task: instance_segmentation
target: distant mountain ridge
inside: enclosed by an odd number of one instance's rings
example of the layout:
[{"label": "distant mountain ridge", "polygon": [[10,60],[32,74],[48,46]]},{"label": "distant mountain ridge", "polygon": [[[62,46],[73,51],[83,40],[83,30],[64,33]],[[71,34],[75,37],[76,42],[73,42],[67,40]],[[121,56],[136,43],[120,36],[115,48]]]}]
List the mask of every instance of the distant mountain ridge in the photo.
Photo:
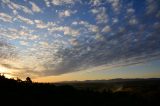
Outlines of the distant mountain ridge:
[{"label": "distant mountain ridge", "polygon": [[68,81],[56,82],[59,83],[107,83],[120,82],[124,82],[137,81],[149,81],[160,80],[160,78],[132,78],[134,79],[130,78],[132,79],[126,78],[128,79],[119,78],[115,78],[117,79],[113,79],[105,80],[106,79],[98,80],[91,80],[77,81]]}]

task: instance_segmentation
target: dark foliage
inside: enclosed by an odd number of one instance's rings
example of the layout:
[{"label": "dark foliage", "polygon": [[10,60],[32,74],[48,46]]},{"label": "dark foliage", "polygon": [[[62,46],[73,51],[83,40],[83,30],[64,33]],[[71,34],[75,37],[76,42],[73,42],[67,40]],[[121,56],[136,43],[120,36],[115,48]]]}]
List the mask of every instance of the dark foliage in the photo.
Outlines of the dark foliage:
[{"label": "dark foliage", "polygon": [[[33,83],[29,77],[25,81],[21,81],[21,80],[17,78],[17,80],[12,79],[8,79],[6,78],[2,75],[1,77],[0,75],[0,102],[2,106],[10,105],[17,106],[138,106],[160,106],[159,97],[160,99],[160,85],[159,80],[154,81],[154,80],[148,83],[144,83],[142,82],[140,83],[132,81],[131,83],[126,83],[125,86],[126,86],[124,90],[113,92],[113,90],[106,90],[100,91],[91,89],[85,88],[87,89],[78,89],[77,87],[69,85],[62,84],[60,85],[56,85],[48,83]],[[129,90],[129,88],[131,89],[133,90]]]}]

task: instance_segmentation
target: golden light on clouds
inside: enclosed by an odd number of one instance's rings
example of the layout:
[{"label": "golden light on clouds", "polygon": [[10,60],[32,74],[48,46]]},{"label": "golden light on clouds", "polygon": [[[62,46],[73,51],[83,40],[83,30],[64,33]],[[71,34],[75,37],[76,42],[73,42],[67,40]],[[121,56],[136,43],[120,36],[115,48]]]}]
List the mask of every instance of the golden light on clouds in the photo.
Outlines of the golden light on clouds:
[{"label": "golden light on clouds", "polygon": [[0,66],[0,73],[5,73],[7,70],[7,68]]},{"label": "golden light on clouds", "polygon": [[12,71],[15,71],[4,67],[0,65],[0,74],[5,75],[5,77],[9,78],[13,78],[16,77],[12,75]]}]

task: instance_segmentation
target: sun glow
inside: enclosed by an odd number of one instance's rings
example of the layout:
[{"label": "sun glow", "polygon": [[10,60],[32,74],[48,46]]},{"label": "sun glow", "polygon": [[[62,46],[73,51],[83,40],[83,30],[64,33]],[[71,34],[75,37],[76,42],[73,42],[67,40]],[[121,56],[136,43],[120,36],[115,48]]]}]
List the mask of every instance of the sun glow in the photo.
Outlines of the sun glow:
[{"label": "sun glow", "polygon": [[0,73],[2,74],[7,72],[7,68],[0,66]]},{"label": "sun glow", "polygon": [[11,70],[6,68],[2,66],[0,66],[0,74],[5,75],[5,77],[9,78],[13,78],[15,76],[11,75]]}]

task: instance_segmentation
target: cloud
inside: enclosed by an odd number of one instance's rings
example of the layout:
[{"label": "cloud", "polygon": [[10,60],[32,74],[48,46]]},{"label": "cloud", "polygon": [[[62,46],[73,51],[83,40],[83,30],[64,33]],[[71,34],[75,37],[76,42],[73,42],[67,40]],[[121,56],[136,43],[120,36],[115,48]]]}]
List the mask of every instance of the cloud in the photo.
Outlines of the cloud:
[{"label": "cloud", "polygon": [[147,5],[146,9],[146,13],[149,14],[154,13],[157,9],[158,8],[156,4],[156,1],[154,0],[146,0],[146,5]]},{"label": "cloud", "polygon": [[49,46],[48,42],[39,42],[40,45],[44,47],[45,47]]},{"label": "cloud", "polygon": [[75,30],[69,27],[62,27],[62,31],[63,31],[65,36],[66,35],[76,36],[80,34],[78,30]]},{"label": "cloud", "polygon": [[2,28],[0,29],[1,33],[1,37],[3,38],[3,37],[9,40],[12,40],[20,38],[19,37],[18,33],[17,35],[17,30],[15,29],[6,29]]},{"label": "cloud", "polygon": [[54,5],[59,5],[70,4],[74,4],[75,2],[75,0],[53,0],[50,2]]},{"label": "cloud", "polygon": [[83,26],[86,31],[87,29],[87,33],[95,33],[99,32],[99,27],[96,25],[90,24],[89,22],[80,20],[80,21],[72,23],[72,24],[81,25],[81,28]]},{"label": "cloud", "polygon": [[75,37],[73,36],[77,36],[81,33],[79,31],[67,26],[55,26],[57,27],[53,27],[49,29],[47,29],[51,32],[63,32],[64,35],[69,35]]},{"label": "cloud", "polygon": [[50,7],[51,5],[52,4],[48,1],[50,0],[44,0],[45,3],[47,7]]},{"label": "cloud", "polygon": [[24,41],[20,41],[20,44],[24,46],[27,46],[28,44],[28,42]]},{"label": "cloud", "polygon": [[109,22],[108,21],[108,16],[106,12],[106,8],[104,7],[98,7],[100,8],[92,9],[91,11],[95,16],[96,14],[96,19],[98,24],[105,23]]},{"label": "cloud", "polygon": [[43,11],[35,4],[35,3],[30,1],[29,3],[30,3],[32,7],[32,11],[38,13]]},{"label": "cloud", "polygon": [[[44,2],[37,3],[34,1],[21,1],[2,0],[3,6],[0,15],[0,58],[1,60],[0,65],[14,71],[12,73],[13,75],[22,76],[22,77],[30,75],[36,76],[57,75],[73,72],[92,69],[97,70],[105,69],[122,66],[126,66],[143,62],[152,59],[158,59],[160,53],[159,46],[160,39],[159,32],[160,34],[159,11],[158,3],[154,0],[147,0],[141,3],[143,8],[139,6],[133,6],[138,2],[134,0],[131,2],[122,2],[119,0],[93,0],[82,2],[81,3],[77,0],[44,0]],[[152,7],[154,4],[156,8]]]},{"label": "cloud", "polygon": [[[144,46],[135,46],[135,48],[134,49],[130,47],[130,43],[133,41],[124,41],[125,37],[123,37],[124,35],[120,39],[124,38],[123,39],[122,41],[117,41],[119,40],[115,38],[111,40],[105,41],[104,40],[99,42],[90,42],[88,46],[79,45],[74,47],[70,49],[69,48],[64,50],[65,51],[60,52],[63,57],[63,61],[58,65],[56,69],[46,72],[45,74],[49,75],[52,74],[61,74],[76,71],[84,70],[93,67],[91,68],[96,67],[102,65],[112,66],[115,67],[129,64],[127,63],[134,64],[132,63],[137,64],[141,61],[143,62],[149,58],[154,57],[154,52],[148,54],[149,55],[150,54],[150,57],[146,57],[147,55],[143,55],[148,51],[150,51],[148,47],[150,45],[146,44],[145,45],[145,50],[141,48]],[[136,52],[137,50],[141,52],[137,53]],[[89,50],[86,48],[90,47],[90,49]],[[118,45],[119,43],[119,46],[115,46]],[[142,56],[142,58],[139,57]],[[134,51],[134,56],[133,54]],[[118,63],[121,62],[123,63]],[[119,36],[118,34],[117,36]],[[95,46],[92,46],[93,45]],[[156,59],[156,56],[155,57]]]},{"label": "cloud", "polygon": [[90,2],[92,5],[93,6],[98,6],[102,4],[101,0],[90,0]]},{"label": "cloud", "polygon": [[118,12],[119,11],[121,6],[120,5],[120,0],[107,0],[107,2],[111,4],[112,8],[115,12]]},{"label": "cloud", "polygon": [[111,22],[116,23],[120,20],[117,18],[112,18],[113,21]]},{"label": "cloud", "polygon": [[28,14],[32,14],[32,12],[28,7],[18,4],[17,4],[12,1],[8,0],[2,0],[2,2],[8,6],[11,10],[15,11],[20,10],[18,11],[23,11],[23,12]]},{"label": "cloud", "polygon": [[39,35],[34,34],[34,30],[33,30],[22,28],[18,30],[14,28],[10,28],[6,29],[2,28],[0,29],[1,33],[1,37],[6,39],[10,41],[19,40],[26,40],[30,41],[33,40],[37,40],[39,37]]},{"label": "cloud", "polygon": [[76,21],[72,22],[72,25],[77,25],[78,23],[79,22]]},{"label": "cloud", "polygon": [[9,44],[5,41],[4,40],[0,40],[0,57],[1,61],[4,59],[10,59],[16,57],[16,54],[14,46],[13,46]]},{"label": "cloud", "polygon": [[36,28],[43,29],[48,29],[48,30],[56,26],[56,23],[54,22],[45,22],[42,20],[36,20],[38,19],[34,20],[34,22],[36,26]]},{"label": "cloud", "polygon": [[90,10],[92,11],[91,12],[94,14],[100,13],[99,12],[99,10],[95,8]]},{"label": "cloud", "polygon": [[70,39],[70,41],[69,41],[71,45],[75,46],[79,44],[78,43],[76,39]]},{"label": "cloud", "polygon": [[106,25],[108,26],[105,26],[102,30],[102,32],[110,32],[111,30],[110,26]]},{"label": "cloud", "polygon": [[12,22],[12,17],[9,15],[4,13],[0,13],[0,20],[1,20],[5,22]]},{"label": "cloud", "polygon": [[138,20],[136,18],[132,18],[129,20],[129,24],[132,25],[138,24]]},{"label": "cloud", "polygon": [[19,15],[16,16],[17,20],[19,20],[27,24],[33,25],[34,23],[32,20]]},{"label": "cloud", "polygon": [[45,23],[41,20],[34,20],[35,23],[37,28],[43,29],[48,27],[46,23]]},{"label": "cloud", "polygon": [[74,10],[76,11],[66,10],[65,11],[59,12],[59,17],[67,17],[71,16],[71,15],[76,13],[78,11]]},{"label": "cloud", "polygon": [[127,11],[128,14],[131,14],[135,12],[136,11],[132,8],[128,8]]},{"label": "cloud", "polygon": [[95,36],[95,40],[99,41],[103,41],[104,40],[104,36],[99,33],[98,32]]},{"label": "cloud", "polygon": [[36,40],[40,37],[37,35],[33,35],[33,34],[27,39],[32,40]]},{"label": "cloud", "polygon": [[59,16],[62,17],[67,17],[71,15],[71,11],[67,10],[63,11],[65,12],[59,12]]}]

